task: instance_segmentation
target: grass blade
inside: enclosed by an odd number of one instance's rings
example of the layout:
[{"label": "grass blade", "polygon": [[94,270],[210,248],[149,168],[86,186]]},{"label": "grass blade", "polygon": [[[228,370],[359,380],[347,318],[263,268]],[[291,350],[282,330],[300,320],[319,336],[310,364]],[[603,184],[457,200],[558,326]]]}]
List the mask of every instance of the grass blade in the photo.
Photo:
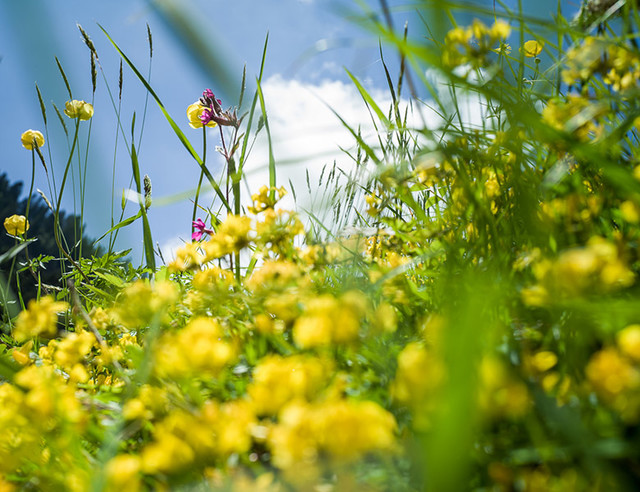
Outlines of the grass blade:
[{"label": "grass blade", "polygon": [[159,97],[151,87],[145,78],[100,24],[98,25],[117,51],[155,100],[174,132],[183,145],[201,168],[215,192],[229,213],[231,208],[224,194],[204,163],[182,131],[168,113]]},{"label": "grass blade", "polygon": [[[269,187],[276,187],[276,172],[275,161],[273,151],[272,141],[268,119],[262,90],[260,80],[256,78],[257,88],[257,93],[259,98],[261,110],[268,141],[269,157]],[[270,198],[275,199],[275,190],[270,190]]]}]

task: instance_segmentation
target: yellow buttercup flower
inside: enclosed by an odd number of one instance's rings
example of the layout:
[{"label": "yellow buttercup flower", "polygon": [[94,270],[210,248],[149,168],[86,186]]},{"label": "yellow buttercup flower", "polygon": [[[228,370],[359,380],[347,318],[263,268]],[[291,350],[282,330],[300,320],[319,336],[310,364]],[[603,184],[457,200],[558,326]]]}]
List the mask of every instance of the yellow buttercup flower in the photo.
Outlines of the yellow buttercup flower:
[{"label": "yellow buttercup flower", "polygon": [[617,343],[621,352],[635,361],[640,361],[640,325],[635,324],[626,327],[617,334]]},{"label": "yellow buttercup flower", "polygon": [[64,113],[71,118],[77,118],[81,120],[88,120],[92,117],[94,113],[94,109],[92,105],[84,101],[72,100],[72,101],[66,101]]},{"label": "yellow buttercup flower", "polygon": [[32,150],[36,147],[42,147],[45,141],[43,134],[39,131],[30,129],[21,134],[21,143],[25,149]]},{"label": "yellow buttercup flower", "polygon": [[[208,109],[204,106],[197,102],[188,106],[187,110],[187,114],[190,126],[195,129],[200,128],[204,126],[200,118],[204,110]],[[211,127],[217,126],[217,122],[210,120],[206,126]]]},{"label": "yellow buttercup flower", "polygon": [[8,234],[15,236],[23,234],[29,229],[30,225],[25,216],[21,215],[14,214],[4,220],[4,226]]},{"label": "yellow buttercup flower", "polygon": [[13,335],[17,341],[22,342],[39,335],[52,336],[56,334],[57,328],[58,313],[62,312],[67,310],[68,306],[66,302],[57,301],[51,296],[41,297],[40,301],[30,300],[27,309],[18,315],[15,325]]},{"label": "yellow buttercup flower", "polygon": [[534,58],[538,56],[542,51],[544,45],[542,42],[535,40],[529,40],[524,43],[523,50],[525,57]]},{"label": "yellow buttercup flower", "polygon": [[140,480],[139,473],[143,462],[139,456],[127,454],[119,454],[110,460],[106,466],[106,473],[109,486],[109,490],[124,489],[132,491],[140,490]]}]

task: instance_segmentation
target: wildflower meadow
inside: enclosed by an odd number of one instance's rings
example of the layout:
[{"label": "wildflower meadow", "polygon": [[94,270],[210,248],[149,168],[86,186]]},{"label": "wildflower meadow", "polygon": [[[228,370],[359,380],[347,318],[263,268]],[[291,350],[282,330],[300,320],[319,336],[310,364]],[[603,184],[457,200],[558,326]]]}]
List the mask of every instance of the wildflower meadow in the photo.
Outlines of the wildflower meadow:
[{"label": "wildflower meadow", "polygon": [[[0,254],[0,491],[435,491],[638,491],[640,476],[640,13],[637,2],[585,0],[578,13],[564,13],[562,1],[553,16],[543,19],[525,15],[517,2],[480,5],[445,0],[407,2],[422,15],[426,36],[415,38],[385,20],[386,2],[365,6],[357,21],[377,41],[391,104],[381,105],[357,76],[349,74],[377,132],[371,139],[333,107],[337,121],[353,138],[346,169],[328,165],[310,191],[326,198],[326,214],[296,208],[298,194],[273,154],[262,80],[270,45],[260,46],[262,66],[244,68],[237,102],[218,97],[215,86],[201,88],[179,114],[170,114],[153,84],[113,33],[99,26],[79,26],[80,41],[86,44],[93,92],[80,93],[68,82],[62,62],[56,62],[69,99],[49,102],[44,85],[32,91],[42,111],[33,114],[31,128],[16,129],[26,165],[45,170],[47,182],[31,182],[25,210],[0,217],[12,245]],[[163,213],[154,203],[153,177],[143,174],[138,157],[142,116],[125,119],[121,107],[123,72],[143,87],[200,177],[189,196],[191,235],[171,256],[158,249],[148,215]],[[91,249],[83,243],[86,166],[93,117],[110,112],[128,158],[115,164],[130,177],[130,190],[114,191],[111,223]],[[38,242],[29,210],[43,200],[52,219],[53,255],[29,254]],[[247,191],[247,170],[257,138],[267,138],[266,181]],[[74,194],[80,215],[75,238],[61,227],[63,197]],[[119,84],[103,82],[99,51],[113,50],[120,57]],[[116,238],[126,228],[142,239],[142,256],[116,249]],[[68,153],[49,146],[49,128],[63,127]],[[56,284],[42,282],[41,273],[54,267],[62,273]],[[108,90],[112,106],[94,104],[95,91]],[[207,160],[207,145],[225,162],[221,171]],[[147,28],[152,57],[153,26]],[[472,20],[458,22],[460,11]],[[397,71],[387,60],[399,60]]]}]

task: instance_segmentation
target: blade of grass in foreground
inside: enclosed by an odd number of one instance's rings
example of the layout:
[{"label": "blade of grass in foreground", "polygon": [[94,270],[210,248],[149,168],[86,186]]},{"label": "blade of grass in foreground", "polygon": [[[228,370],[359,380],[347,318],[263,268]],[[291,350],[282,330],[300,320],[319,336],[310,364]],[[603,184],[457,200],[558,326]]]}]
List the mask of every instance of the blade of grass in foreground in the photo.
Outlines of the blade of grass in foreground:
[{"label": "blade of grass in foreground", "polygon": [[[266,109],[262,90],[260,80],[256,79],[257,87],[257,93],[259,98],[261,110],[268,141],[269,157],[269,186],[274,189],[276,185],[276,176],[275,159],[273,153],[272,141]],[[275,190],[270,190],[270,199],[275,199]]]},{"label": "blade of grass in foreground", "polygon": [[375,101],[358,80],[349,70],[345,69],[346,72],[358,90],[364,101],[371,107],[378,117],[383,124],[388,128],[391,126],[391,123]]},{"label": "blade of grass in foreground", "polygon": [[187,138],[169,114],[158,96],[143,76],[110,36],[102,26],[98,24],[99,27],[115,48],[123,59],[156,101],[166,119],[176,135],[190,154],[201,168],[219,198],[229,213],[231,208],[222,191],[208,169]]}]

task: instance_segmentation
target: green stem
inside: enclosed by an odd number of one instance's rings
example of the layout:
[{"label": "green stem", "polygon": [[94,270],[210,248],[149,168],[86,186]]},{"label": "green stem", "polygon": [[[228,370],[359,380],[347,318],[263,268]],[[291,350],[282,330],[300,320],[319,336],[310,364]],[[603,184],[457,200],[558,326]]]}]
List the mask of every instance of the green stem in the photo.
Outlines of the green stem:
[{"label": "green stem", "polygon": [[[81,169],[81,173],[79,178],[80,186],[80,236],[78,246],[78,258],[82,257],[84,231],[84,209],[86,192],[87,174],[88,159],[91,134],[93,119],[90,119],[89,124],[86,147],[84,159],[84,165]],[[90,104],[93,105],[95,100],[95,93]]]},{"label": "green stem", "polygon": [[195,197],[192,218],[192,235],[195,229],[193,225],[193,222],[195,222],[197,213],[198,203],[201,187],[202,182],[204,177],[204,166],[206,162],[207,149],[206,144],[206,128],[207,127],[203,126],[203,156],[202,160],[203,164],[203,167],[201,167],[201,171],[198,183]]},{"label": "green stem", "polygon": [[32,170],[30,186],[29,192],[27,200],[25,215],[26,220],[28,221],[29,215],[31,198],[33,191],[35,176],[35,150],[32,150]]},{"label": "green stem", "polygon": [[62,255],[64,255],[74,266],[80,273],[86,282],[90,281],[78,265],[62,246],[60,236],[60,230],[59,215],[61,204],[63,194],[66,182],[77,140],[79,128],[79,120],[77,120],[72,145],[66,165],[63,177],[54,215],[54,237],[57,245]]},{"label": "green stem", "polygon": [[[16,273],[16,288],[20,305],[22,309],[23,310],[27,309],[26,308],[23,297],[21,292],[21,288],[19,276],[19,272],[17,270]],[[12,261],[11,270],[15,269],[14,268],[17,257],[15,255]]]}]

